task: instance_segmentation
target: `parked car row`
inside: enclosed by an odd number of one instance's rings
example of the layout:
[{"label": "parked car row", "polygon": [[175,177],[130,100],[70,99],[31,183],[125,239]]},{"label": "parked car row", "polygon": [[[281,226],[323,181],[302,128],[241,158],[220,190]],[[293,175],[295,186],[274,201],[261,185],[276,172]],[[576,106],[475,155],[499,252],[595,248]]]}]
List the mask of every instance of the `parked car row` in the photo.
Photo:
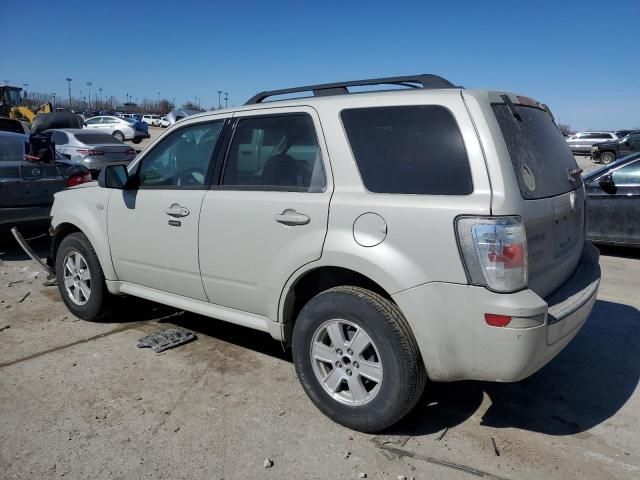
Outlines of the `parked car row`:
[{"label": "parked car row", "polygon": [[122,142],[129,140],[136,144],[140,143],[144,138],[150,138],[148,131],[148,124],[144,122],[133,119],[114,116],[98,116],[85,120],[84,127],[87,129],[104,131],[109,133]]},{"label": "parked car row", "polygon": [[[609,163],[616,159],[621,157],[616,148],[611,147],[612,144],[624,143],[631,133],[640,133],[640,131],[632,130],[620,130],[612,132],[596,131],[579,132],[568,137],[566,139],[574,155],[591,155],[593,160],[598,161],[600,159],[594,158],[593,151],[610,152],[615,155],[608,154],[604,156],[602,163]],[[603,144],[607,144],[607,148],[598,150],[598,147]],[[630,149],[629,153],[636,150]],[[627,151],[623,147],[621,150]],[[597,157],[601,156],[598,153]]]}]

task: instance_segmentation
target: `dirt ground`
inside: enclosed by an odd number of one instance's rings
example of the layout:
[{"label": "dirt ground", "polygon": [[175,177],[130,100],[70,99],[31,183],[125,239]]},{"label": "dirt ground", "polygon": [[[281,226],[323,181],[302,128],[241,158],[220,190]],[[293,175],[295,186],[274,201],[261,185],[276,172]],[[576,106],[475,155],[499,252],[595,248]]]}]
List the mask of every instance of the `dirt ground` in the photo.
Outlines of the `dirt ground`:
[{"label": "dirt ground", "polygon": [[[42,285],[46,277],[12,244],[0,249],[0,479],[130,479],[134,478],[189,479],[355,479],[365,472],[368,478],[465,479],[640,479],[640,333],[640,251],[607,248],[602,255],[603,281],[593,314],[579,335],[556,359],[529,379],[513,384],[462,382],[430,385],[415,411],[397,426],[379,435],[364,435],[336,425],[314,408],[298,383],[289,355],[267,335],[207,318],[140,301],[129,300],[119,314],[102,323],[81,322],[67,312],[56,288]],[[196,332],[197,340],[160,354],[136,347],[139,337],[174,324]],[[42,238],[34,244],[44,254],[47,244]],[[264,468],[265,458],[274,462],[272,467]]]}]

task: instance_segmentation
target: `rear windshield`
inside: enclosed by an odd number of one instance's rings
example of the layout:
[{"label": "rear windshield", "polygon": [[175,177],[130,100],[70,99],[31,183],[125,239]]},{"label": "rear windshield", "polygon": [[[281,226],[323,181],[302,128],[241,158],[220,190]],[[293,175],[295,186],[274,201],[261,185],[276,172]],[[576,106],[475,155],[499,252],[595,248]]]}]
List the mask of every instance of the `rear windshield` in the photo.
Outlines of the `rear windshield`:
[{"label": "rear windshield", "polygon": [[568,171],[577,168],[577,164],[565,139],[548,113],[538,108],[519,105],[513,105],[520,119],[518,119],[506,104],[491,104],[503,135],[517,179],[522,197],[526,199],[539,199],[564,194],[582,185],[581,177],[577,174],[575,182],[569,179]]},{"label": "rear windshield", "polygon": [[75,135],[76,139],[81,142],[85,144],[121,144],[121,142],[109,134],[93,133],[81,133]]},{"label": "rear windshield", "polygon": [[379,193],[448,195],[466,195],[472,193],[473,187],[468,158],[459,128],[450,111],[442,106],[394,106],[342,110],[341,116],[353,153],[364,184],[368,191]]}]

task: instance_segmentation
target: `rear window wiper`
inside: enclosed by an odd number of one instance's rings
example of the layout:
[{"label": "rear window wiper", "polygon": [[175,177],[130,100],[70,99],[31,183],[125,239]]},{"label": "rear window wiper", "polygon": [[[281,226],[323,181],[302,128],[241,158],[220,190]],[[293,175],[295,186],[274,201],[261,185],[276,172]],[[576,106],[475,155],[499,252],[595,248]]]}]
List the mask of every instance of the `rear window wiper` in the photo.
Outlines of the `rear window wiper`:
[{"label": "rear window wiper", "polygon": [[511,112],[514,117],[519,121],[523,121],[520,115],[517,111],[515,106],[511,100],[508,96],[509,95],[501,95],[502,100],[503,100]]}]

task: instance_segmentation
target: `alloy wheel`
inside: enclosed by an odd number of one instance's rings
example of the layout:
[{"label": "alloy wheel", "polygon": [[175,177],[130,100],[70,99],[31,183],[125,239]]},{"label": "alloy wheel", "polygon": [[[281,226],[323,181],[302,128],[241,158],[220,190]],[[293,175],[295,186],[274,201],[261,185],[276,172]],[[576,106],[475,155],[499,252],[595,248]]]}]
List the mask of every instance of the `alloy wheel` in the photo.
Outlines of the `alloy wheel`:
[{"label": "alloy wheel", "polygon": [[68,296],[73,303],[80,306],[85,305],[89,300],[91,293],[91,279],[89,267],[84,257],[78,251],[70,251],[65,257],[63,262],[64,268],[64,284],[65,290]]}]

